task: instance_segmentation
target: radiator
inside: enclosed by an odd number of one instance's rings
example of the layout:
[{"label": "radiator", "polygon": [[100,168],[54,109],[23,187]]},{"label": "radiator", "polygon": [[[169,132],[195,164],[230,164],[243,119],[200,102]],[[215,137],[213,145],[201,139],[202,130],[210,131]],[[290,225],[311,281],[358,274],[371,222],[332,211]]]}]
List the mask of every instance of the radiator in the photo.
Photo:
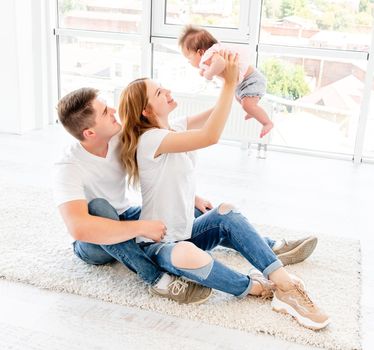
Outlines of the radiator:
[{"label": "radiator", "polygon": [[[229,118],[226,123],[221,139],[241,142],[243,146],[247,147],[252,143],[256,143],[260,145],[266,145],[270,143],[271,132],[260,139],[259,136],[263,125],[253,118],[246,120],[244,119],[245,113],[240,104],[235,100],[234,100]],[[172,114],[171,117],[173,118],[193,115],[208,109],[214,106],[217,100],[217,97],[199,95],[175,94],[174,92],[173,97],[178,104],[178,106]],[[261,99],[259,104],[267,111],[270,119],[272,119],[272,105],[265,97]]]}]

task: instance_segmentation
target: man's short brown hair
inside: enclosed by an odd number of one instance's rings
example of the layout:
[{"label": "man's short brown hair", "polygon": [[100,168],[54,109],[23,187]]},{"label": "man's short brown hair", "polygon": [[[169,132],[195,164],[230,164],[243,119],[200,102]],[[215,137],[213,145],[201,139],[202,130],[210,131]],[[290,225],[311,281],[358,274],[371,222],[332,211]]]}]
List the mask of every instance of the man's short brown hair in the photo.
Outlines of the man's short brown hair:
[{"label": "man's short brown hair", "polygon": [[186,25],[183,29],[179,37],[178,42],[179,46],[190,51],[196,52],[201,49],[205,51],[218,42],[208,31],[199,27],[191,25]]},{"label": "man's short brown hair", "polygon": [[61,123],[69,133],[82,142],[84,140],[83,131],[95,125],[95,115],[92,102],[98,95],[98,90],[91,88],[82,88],[71,92],[60,99],[57,106],[58,116]]}]

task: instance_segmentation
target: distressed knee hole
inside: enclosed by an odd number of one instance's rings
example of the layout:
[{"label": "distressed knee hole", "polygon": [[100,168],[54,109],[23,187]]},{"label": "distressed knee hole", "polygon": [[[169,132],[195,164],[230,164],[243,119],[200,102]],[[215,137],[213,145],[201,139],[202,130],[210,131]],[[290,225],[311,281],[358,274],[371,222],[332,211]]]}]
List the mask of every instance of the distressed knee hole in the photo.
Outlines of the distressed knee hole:
[{"label": "distressed knee hole", "polygon": [[238,211],[234,205],[227,203],[223,203],[219,205],[218,209],[218,213],[222,215],[225,215],[231,212],[238,212]]},{"label": "distressed knee hole", "polygon": [[194,245],[193,243],[189,242],[178,242],[172,250],[171,257],[171,261],[173,265],[178,268],[195,269],[200,268],[209,264],[212,260],[211,256],[207,253]]}]

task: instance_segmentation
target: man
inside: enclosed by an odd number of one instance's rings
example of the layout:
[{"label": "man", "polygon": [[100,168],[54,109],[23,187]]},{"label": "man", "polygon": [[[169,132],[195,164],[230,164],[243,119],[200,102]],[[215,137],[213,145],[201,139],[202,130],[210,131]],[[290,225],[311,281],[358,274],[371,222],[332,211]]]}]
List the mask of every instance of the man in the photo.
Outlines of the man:
[{"label": "man", "polygon": [[[120,145],[119,134],[121,127],[115,117],[115,110],[107,105],[98,95],[98,91],[91,88],[81,88],[70,93],[60,100],[57,107],[60,122],[70,134],[76,138],[78,142],[68,148],[60,160],[55,165],[55,201],[69,232],[75,240],[73,244],[75,254],[86,263],[98,265],[108,263],[117,260],[139,275],[150,287],[151,293],[174,300],[180,303],[201,303],[208,299],[211,294],[211,289],[163,272],[143,251],[135,242],[134,237],[144,236],[156,242],[161,241],[168,230],[160,220],[138,220],[141,209],[137,207],[130,207],[126,194],[126,174],[119,159],[119,149]],[[284,264],[300,262],[309,256],[315,248],[317,240],[314,236],[291,242],[277,241],[273,249]],[[211,208],[211,203],[196,196],[195,206],[199,215]]]}]

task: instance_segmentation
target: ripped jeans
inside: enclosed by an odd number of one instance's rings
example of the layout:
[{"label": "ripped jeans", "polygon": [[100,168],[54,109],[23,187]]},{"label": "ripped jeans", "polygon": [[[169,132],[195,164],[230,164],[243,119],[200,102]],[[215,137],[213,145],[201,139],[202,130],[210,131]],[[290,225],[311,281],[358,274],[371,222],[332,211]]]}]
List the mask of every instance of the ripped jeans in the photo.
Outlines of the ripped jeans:
[{"label": "ripped jeans", "polygon": [[[163,272],[144,252],[135,241],[135,239],[131,239],[120,243],[105,245],[96,244],[79,241],[73,242],[73,247],[75,255],[88,264],[99,265],[110,263],[117,260],[139,275],[146,283],[151,284],[157,283]],[[120,221],[127,220],[138,220],[140,215],[141,207],[131,207],[119,216],[116,211],[106,199],[98,198],[89,202],[88,207],[90,215],[98,216]]]},{"label": "ripped jeans", "polygon": [[[267,277],[272,272],[283,266],[274,253],[271,248],[276,242],[268,238],[264,238],[259,235],[255,229],[243,215],[232,207],[225,208],[223,204],[219,207],[211,210],[195,219],[192,231],[192,237],[185,241],[192,243],[204,251],[208,251],[219,245],[231,248],[241,253],[242,256]],[[166,243],[141,243],[140,245],[148,256],[157,264],[162,268],[170,273],[188,278],[205,286],[225,292],[240,297],[245,297],[249,292],[252,286],[252,282],[249,276],[230,269],[218,261],[213,259],[209,264],[201,268],[194,269],[178,268],[172,264],[171,255],[173,249],[179,242],[168,242]]]}]

